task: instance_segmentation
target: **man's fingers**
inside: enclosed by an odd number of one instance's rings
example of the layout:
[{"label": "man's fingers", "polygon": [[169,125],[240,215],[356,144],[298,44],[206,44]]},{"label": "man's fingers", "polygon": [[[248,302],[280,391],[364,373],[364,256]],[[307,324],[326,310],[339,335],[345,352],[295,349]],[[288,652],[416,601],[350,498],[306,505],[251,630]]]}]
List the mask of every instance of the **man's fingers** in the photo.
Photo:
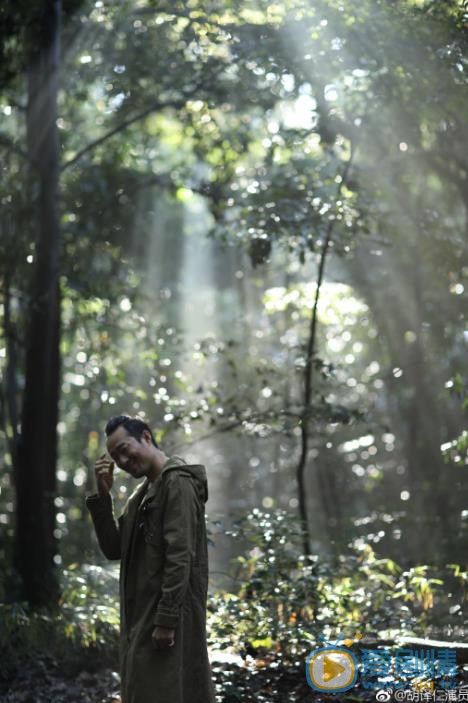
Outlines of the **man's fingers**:
[{"label": "man's fingers", "polygon": [[114,463],[112,462],[96,462],[95,466],[95,470],[98,471],[100,470],[113,471]]}]

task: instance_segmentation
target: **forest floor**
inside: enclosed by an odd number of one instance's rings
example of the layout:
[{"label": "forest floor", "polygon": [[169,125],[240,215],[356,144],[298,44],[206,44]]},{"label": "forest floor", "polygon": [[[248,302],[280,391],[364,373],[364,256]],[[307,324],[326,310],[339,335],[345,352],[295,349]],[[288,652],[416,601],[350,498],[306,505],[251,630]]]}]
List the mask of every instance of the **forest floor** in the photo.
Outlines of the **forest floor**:
[{"label": "forest floor", "polygon": [[[218,703],[316,703],[338,701],[354,703],[376,701],[376,689],[366,690],[358,684],[350,690],[340,694],[328,695],[313,691],[306,682],[303,665],[287,667],[274,663],[259,667],[253,664],[240,666],[232,663],[214,663],[213,676],[216,687]],[[83,671],[74,675],[66,675],[57,662],[46,657],[22,663],[14,677],[8,681],[0,680],[0,703],[120,703],[118,674],[107,668],[93,672]],[[432,697],[426,700],[468,700],[468,672],[461,670],[457,680],[459,689],[462,685],[467,694],[454,698]],[[406,700],[425,700],[411,697]],[[435,690],[442,690],[436,683]]]}]

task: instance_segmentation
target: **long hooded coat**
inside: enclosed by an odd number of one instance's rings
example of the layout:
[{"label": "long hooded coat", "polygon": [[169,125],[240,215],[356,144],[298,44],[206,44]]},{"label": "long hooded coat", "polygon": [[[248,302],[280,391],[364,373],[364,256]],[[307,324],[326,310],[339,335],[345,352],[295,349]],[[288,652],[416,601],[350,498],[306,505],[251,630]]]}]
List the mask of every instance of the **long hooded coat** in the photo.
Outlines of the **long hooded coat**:
[{"label": "long hooded coat", "polygon": [[[206,641],[206,606],[208,582],[208,560],[205,521],[205,503],[208,497],[206,471],[203,465],[188,465],[181,457],[173,456],[164,464],[162,472],[155,481],[141,483],[128,500],[122,515],[115,521],[111,494],[101,497],[96,494],[86,498],[101,549],[108,559],[120,559],[120,666],[122,703],[214,703],[215,699]],[[154,649],[150,635],[156,625],[175,629],[175,645],[167,649]]]}]

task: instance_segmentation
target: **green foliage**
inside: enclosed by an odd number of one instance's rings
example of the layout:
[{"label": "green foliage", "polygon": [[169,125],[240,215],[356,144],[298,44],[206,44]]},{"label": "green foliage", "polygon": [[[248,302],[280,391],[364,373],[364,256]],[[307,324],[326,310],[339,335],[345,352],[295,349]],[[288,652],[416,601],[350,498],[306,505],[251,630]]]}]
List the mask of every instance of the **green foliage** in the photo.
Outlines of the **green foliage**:
[{"label": "green foliage", "polygon": [[[301,530],[295,516],[282,511],[264,512],[256,509],[237,519],[231,534],[244,552],[233,561],[233,588],[228,592],[215,594],[209,603],[212,646],[278,656],[292,661],[322,634],[331,639],[341,631],[352,637],[359,632],[378,641],[406,634],[428,636],[431,629],[459,621],[464,595],[460,590],[451,599],[442,586],[455,585],[450,573],[457,565],[445,570],[444,581],[434,569],[424,564],[404,570],[391,559],[378,557],[371,545],[359,540],[338,557],[304,557],[301,553]],[[430,617],[434,610],[437,617]],[[464,577],[459,571],[457,578]]]},{"label": "green foliage", "polygon": [[[443,444],[441,447],[442,454],[446,462],[452,462],[457,465],[468,466],[468,430],[463,430],[459,436],[452,440]],[[463,377],[459,372],[445,385],[449,390],[461,403],[464,411],[468,410],[468,384],[467,379]]]},{"label": "green foliage", "polygon": [[[281,661],[287,667],[301,659],[317,642],[320,634],[331,640],[341,632],[352,638],[358,631],[371,641],[390,640],[401,634],[429,635],[441,632],[441,625],[449,625],[456,636],[460,624],[468,574],[457,564],[451,564],[443,576],[424,564],[404,570],[391,560],[379,557],[370,545],[362,542],[351,547],[337,558],[313,557],[306,559],[301,555],[301,530],[295,516],[280,510],[267,512],[255,510],[238,516],[228,533],[237,555],[232,564],[232,588],[210,594],[208,601],[208,630],[212,649],[230,649],[232,653],[253,656],[260,660]],[[63,596],[57,611],[32,611],[23,604],[0,605],[0,654],[2,662],[0,682],[19,676],[23,666],[29,661],[41,661],[59,667],[60,672],[73,675],[83,670],[98,671],[107,666],[115,670],[118,662],[118,588],[117,571],[88,566],[71,565],[63,574]],[[231,674],[226,670],[218,678],[228,687]],[[221,524],[209,534],[223,532]]]},{"label": "green foliage", "polygon": [[115,666],[118,659],[117,644],[119,623],[117,573],[90,565],[79,570],[72,568],[63,572],[62,595],[61,601],[57,610],[31,609],[24,603],[0,603],[0,655],[2,662],[1,678],[6,679],[16,673],[24,661],[47,658],[51,661],[59,661],[63,671],[78,672],[83,668],[98,670],[104,666]]},{"label": "green foliage", "polygon": [[468,465],[468,431],[464,430],[458,437],[451,441],[442,445],[442,452],[446,462],[452,461],[450,462],[464,466]]},{"label": "green foliage", "polygon": [[64,634],[80,647],[95,647],[104,649],[111,644],[114,644],[119,624],[118,587],[118,571],[106,569],[95,566],[89,566],[79,569],[68,569],[63,571],[63,587],[61,601],[61,611],[64,621]]}]

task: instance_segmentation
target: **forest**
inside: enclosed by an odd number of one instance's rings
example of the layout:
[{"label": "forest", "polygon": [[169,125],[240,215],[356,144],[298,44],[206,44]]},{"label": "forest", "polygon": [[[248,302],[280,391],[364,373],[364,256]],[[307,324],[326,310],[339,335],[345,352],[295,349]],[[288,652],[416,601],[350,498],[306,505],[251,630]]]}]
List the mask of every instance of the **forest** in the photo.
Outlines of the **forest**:
[{"label": "forest", "polygon": [[[395,692],[446,696],[395,700],[468,700],[468,645],[466,639],[468,524],[468,150],[468,0],[117,0],[2,0],[0,20],[0,702],[9,703],[147,703],[119,698],[119,565],[102,554],[84,499],[96,491],[94,463],[106,450],[105,422],[121,413],[144,419],[164,453],[207,467],[208,489],[206,512],[209,570],[206,630],[217,703],[390,700]],[[340,692],[311,685],[306,658],[324,644],[348,647],[359,661],[358,682]],[[396,666],[395,657],[401,652],[432,652],[432,674]],[[112,493],[118,515],[137,483],[117,467]],[[387,674],[369,680],[369,651],[391,659]]]}]

